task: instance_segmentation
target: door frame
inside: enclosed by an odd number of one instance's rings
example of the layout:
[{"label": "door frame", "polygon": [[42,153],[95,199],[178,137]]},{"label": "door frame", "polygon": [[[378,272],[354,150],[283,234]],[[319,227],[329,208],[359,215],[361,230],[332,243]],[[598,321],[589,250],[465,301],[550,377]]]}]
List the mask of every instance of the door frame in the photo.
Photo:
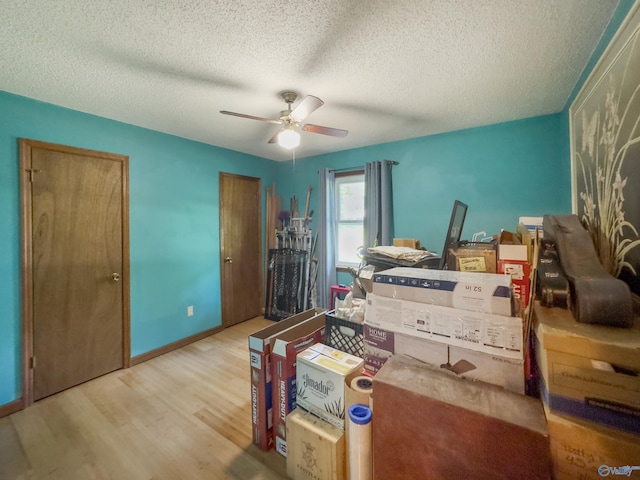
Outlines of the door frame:
[{"label": "door frame", "polygon": [[33,366],[32,362],[34,349],[33,334],[34,325],[33,312],[34,301],[33,296],[33,239],[32,218],[33,208],[30,185],[33,172],[29,172],[32,147],[63,153],[91,157],[120,162],[122,171],[122,270],[121,275],[123,298],[122,296],[123,368],[130,367],[130,268],[129,245],[129,187],[128,170],[129,160],[128,156],[21,138],[19,138],[19,174],[20,196],[21,246],[21,313],[22,347],[22,384],[21,409],[34,404]]}]

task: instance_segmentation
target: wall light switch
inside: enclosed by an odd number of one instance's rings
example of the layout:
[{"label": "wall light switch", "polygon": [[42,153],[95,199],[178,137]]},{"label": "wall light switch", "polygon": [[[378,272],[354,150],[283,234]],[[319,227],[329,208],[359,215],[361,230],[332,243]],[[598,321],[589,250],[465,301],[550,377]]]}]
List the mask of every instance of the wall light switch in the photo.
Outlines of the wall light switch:
[{"label": "wall light switch", "polygon": [[188,306],[187,309],[187,316],[190,317],[194,315],[194,307],[192,306]]}]

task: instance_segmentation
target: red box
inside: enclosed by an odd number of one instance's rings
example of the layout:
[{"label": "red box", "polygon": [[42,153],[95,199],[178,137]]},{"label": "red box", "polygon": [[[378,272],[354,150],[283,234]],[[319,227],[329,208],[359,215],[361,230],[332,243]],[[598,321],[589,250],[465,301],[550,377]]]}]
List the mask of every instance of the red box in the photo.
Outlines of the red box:
[{"label": "red box", "polygon": [[531,297],[531,265],[529,262],[529,247],[521,243],[517,236],[510,232],[502,231],[499,239],[498,252],[497,273],[506,273],[511,275],[513,288],[513,296],[519,311],[522,312],[528,307]]},{"label": "red box", "polygon": [[280,334],[271,341],[272,394],[272,403],[275,408],[273,419],[273,427],[276,451],[282,455],[287,457],[286,436],[286,416],[296,408],[297,387],[296,382],[296,357],[298,353],[316,343],[321,343],[324,337],[326,321],[324,315],[317,315],[299,325]]},{"label": "red box", "polygon": [[319,310],[310,309],[271,325],[249,336],[248,340],[250,359],[251,405],[253,443],[263,450],[268,450],[272,448],[274,443],[273,434],[271,360],[270,350],[271,346],[271,339],[283,332],[301,323],[315,315],[319,315]]},{"label": "red box", "polygon": [[531,296],[530,278],[531,272],[531,266],[528,261],[504,260],[498,260],[498,273],[510,274],[512,279],[513,293],[513,297],[517,305],[521,308],[518,310],[522,311],[528,307]]}]

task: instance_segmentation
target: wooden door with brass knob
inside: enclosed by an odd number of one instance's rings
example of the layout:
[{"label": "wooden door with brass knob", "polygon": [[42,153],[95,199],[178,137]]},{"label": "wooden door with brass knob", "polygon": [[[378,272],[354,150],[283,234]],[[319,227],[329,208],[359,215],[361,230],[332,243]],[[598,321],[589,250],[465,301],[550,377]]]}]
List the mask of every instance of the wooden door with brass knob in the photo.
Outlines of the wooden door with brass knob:
[{"label": "wooden door with brass knob", "polygon": [[261,190],[259,178],[220,173],[220,240],[221,262],[221,296],[222,326],[228,327],[260,315],[261,311],[260,301],[261,297]]},{"label": "wooden door with brass knob", "polygon": [[128,219],[128,157],[23,139],[20,143],[23,233],[23,329],[25,353],[25,400],[27,404],[130,364],[129,330]]}]

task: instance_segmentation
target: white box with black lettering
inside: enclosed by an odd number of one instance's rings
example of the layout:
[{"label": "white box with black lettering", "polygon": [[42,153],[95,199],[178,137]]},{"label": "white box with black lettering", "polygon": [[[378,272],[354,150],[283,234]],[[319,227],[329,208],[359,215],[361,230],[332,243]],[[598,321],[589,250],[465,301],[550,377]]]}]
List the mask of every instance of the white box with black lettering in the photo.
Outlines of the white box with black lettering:
[{"label": "white box with black lettering", "polygon": [[296,383],[297,387],[297,406],[340,428],[344,429],[345,415],[345,377],[352,372],[363,368],[363,359],[322,344],[318,343],[299,353],[297,359]]}]

